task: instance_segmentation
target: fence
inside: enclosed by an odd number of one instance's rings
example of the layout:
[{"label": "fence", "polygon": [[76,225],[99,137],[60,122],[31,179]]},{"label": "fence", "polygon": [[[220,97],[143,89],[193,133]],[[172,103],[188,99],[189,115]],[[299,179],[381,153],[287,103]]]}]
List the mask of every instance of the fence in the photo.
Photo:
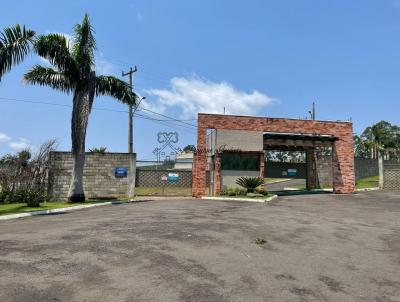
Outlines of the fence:
[{"label": "fence", "polygon": [[400,190],[400,165],[399,163],[395,164],[391,163],[393,164],[384,164],[384,189],[391,190]]},{"label": "fence", "polygon": [[162,162],[152,161],[138,161],[137,163],[135,189],[135,193],[138,195],[160,195],[183,196],[191,196],[192,176],[192,164],[185,162],[181,163],[178,161],[166,161]]}]

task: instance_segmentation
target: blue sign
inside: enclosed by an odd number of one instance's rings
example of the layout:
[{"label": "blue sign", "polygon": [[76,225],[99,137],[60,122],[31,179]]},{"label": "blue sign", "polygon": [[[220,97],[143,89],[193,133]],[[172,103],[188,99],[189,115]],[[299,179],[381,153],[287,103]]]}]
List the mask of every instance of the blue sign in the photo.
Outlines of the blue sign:
[{"label": "blue sign", "polygon": [[297,169],[288,169],[287,176],[291,177],[295,177],[297,174]]},{"label": "blue sign", "polygon": [[122,178],[127,177],[128,173],[128,168],[126,167],[116,167],[114,171],[115,171],[115,177]]},{"label": "blue sign", "polygon": [[179,174],[177,173],[168,173],[168,182],[179,182]]}]

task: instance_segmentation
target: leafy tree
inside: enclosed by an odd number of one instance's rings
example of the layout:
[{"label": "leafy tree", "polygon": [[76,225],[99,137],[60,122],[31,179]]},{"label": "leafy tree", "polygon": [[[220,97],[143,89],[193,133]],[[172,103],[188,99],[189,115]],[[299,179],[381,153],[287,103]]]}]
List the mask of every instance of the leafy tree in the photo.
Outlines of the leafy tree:
[{"label": "leafy tree", "polygon": [[400,149],[400,134],[399,127],[393,125],[385,121],[381,121],[365,129],[361,136],[364,142],[365,146],[370,152],[373,158],[377,158],[378,154],[385,155],[396,155]]},{"label": "leafy tree", "polygon": [[188,153],[190,152],[194,152],[196,151],[196,147],[193,145],[188,145],[184,147],[183,150],[183,151]]},{"label": "leafy tree", "polygon": [[35,31],[26,28],[18,24],[13,27],[8,27],[4,29],[2,33],[0,33],[0,81],[1,83],[2,76],[11,69],[13,65],[16,65],[20,63],[30,51],[32,43],[35,41]]},{"label": "leafy tree", "polygon": [[86,13],[81,24],[75,25],[73,41],[68,41],[64,35],[58,34],[39,35],[34,43],[34,51],[40,56],[48,60],[54,68],[36,65],[24,75],[24,82],[35,85],[48,86],[56,90],[64,92],[73,96],[72,101],[73,105],[71,125],[72,150],[73,162],[72,178],[68,195],[69,202],[81,202],[85,200],[85,196],[83,188],[83,172],[85,157],[85,142],[88,120],[95,96],[108,95],[124,103],[134,105],[136,101],[136,96],[131,90],[130,86],[124,82],[112,76],[97,76],[95,70],[94,52],[96,48],[93,28]]}]

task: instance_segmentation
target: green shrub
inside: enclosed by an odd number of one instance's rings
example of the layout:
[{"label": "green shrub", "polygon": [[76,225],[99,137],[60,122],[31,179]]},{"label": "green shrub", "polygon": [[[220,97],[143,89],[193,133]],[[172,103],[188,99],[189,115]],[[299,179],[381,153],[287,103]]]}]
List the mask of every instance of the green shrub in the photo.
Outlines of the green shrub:
[{"label": "green shrub", "polygon": [[235,191],[236,195],[246,195],[246,190],[244,189],[239,188],[235,188]]},{"label": "green shrub", "polygon": [[26,188],[19,188],[13,191],[3,190],[0,193],[0,203],[6,204],[21,203],[26,203],[28,207],[39,207],[41,203],[46,201],[46,196],[44,193],[37,190]]},{"label": "green shrub", "polygon": [[228,190],[228,196],[236,196],[237,194],[235,190],[236,189],[230,188]]},{"label": "green shrub", "polygon": [[245,189],[237,188],[228,188],[225,186],[221,189],[220,194],[222,196],[233,196],[246,195],[246,191]]},{"label": "green shrub", "polygon": [[98,153],[105,154],[107,151],[107,147],[103,146],[99,147],[97,147],[89,149],[89,152],[92,153]]},{"label": "green shrub", "polygon": [[254,192],[255,188],[256,188],[264,183],[264,179],[263,178],[255,177],[241,177],[236,180],[236,184],[246,189],[248,193],[250,193]]},{"label": "green shrub", "polygon": [[228,188],[225,186],[221,189],[220,194],[222,196],[227,196],[228,194]]},{"label": "green shrub", "polygon": [[45,202],[46,200],[46,195],[42,192],[35,190],[27,190],[26,195],[27,199],[25,201],[28,207],[40,207],[40,203]]},{"label": "green shrub", "polygon": [[4,189],[0,191],[0,204],[4,204],[8,203],[8,196],[10,193],[10,191],[6,189]]},{"label": "green shrub", "polygon": [[259,188],[261,189],[255,189],[255,193],[261,194],[265,196],[269,195],[268,194],[268,190],[267,192],[264,188]]}]

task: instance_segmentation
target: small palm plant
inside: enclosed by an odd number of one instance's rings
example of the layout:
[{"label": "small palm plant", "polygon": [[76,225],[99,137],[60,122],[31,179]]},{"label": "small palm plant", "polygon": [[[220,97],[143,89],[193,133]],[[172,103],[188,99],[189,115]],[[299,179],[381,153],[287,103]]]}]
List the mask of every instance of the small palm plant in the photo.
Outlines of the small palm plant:
[{"label": "small palm plant", "polygon": [[236,184],[246,189],[248,193],[253,193],[255,189],[264,183],[264,179],[263,178],[255,177],[241,177],[236,180]]}]

